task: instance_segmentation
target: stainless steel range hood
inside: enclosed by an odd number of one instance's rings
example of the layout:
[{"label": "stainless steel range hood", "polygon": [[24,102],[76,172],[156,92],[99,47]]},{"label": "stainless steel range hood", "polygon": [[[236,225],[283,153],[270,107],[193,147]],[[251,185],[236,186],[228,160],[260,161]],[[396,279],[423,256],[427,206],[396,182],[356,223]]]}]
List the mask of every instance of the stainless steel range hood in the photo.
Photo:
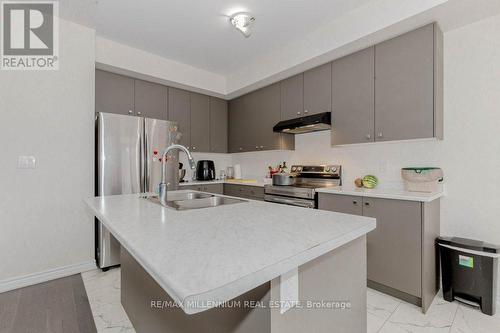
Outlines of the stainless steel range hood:
[{"label": "stainless steel range hood", "polygon": [[278,132],[294,134],[299,134],[317,131],[327,130],[331,130],[331,112],[326,112],[318,114],[282,121],[281,121],[274,126],[273,129],[274,132]]}]

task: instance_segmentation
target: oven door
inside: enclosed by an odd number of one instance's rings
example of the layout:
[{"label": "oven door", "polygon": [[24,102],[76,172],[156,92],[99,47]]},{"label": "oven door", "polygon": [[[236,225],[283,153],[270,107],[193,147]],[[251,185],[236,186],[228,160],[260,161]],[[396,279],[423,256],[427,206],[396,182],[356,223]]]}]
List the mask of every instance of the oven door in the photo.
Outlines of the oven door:
[{"label": "oven door", "polygon": [[310,208],[314,209],[315,207],[315,201],[306,199],[288,197],[273,195],[266,194],[264,198],[265,202],[270,202],[283,204],[302,207],[306,208]]}]

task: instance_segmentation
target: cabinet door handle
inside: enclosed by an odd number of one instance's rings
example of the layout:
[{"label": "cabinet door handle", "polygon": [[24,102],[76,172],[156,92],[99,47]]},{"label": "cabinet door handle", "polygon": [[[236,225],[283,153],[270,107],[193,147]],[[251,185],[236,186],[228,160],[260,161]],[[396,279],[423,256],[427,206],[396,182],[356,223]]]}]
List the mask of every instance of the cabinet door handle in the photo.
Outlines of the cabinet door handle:
[{"label": "cabinet door handle", "polygon": [[358,201],[354,200],[353,201],[353,205],[357,206],[358,205]]},{"label": "cabinet door handle", "polygon": [[382,138],[383,136],[383,132],[379,132],[377,136],[379,137],[377,138]]},{"label": "cabinet door handle", "polygon": [[265,146],[260,146],[260,149],[263,149],[264,147]]},{"label": "cabinet door handle", "polygon": [[365,136],[367,140],[370,140],[371,138],[371,134],[366,134],[366,136]]},{"label": "cabinet door handle", "polygon": [[370,206],[370,202],[365,202],[364,205],[366,206]]},{"label": "cabinet door handle", "polygon": [[192,150],[196,150],[196,147],[194,146],[193,145]]},{"label": "cabinet door handle", "polygon": [[141,112],[137,112],[137,115],[141,115]]},{"label": "cabinet door handle", "polygon": [[133,114],[133,111],[132,110],[128,110],[128,114]]},{"label": "cabinet door handle", "polygon": [[308,110],[304,110],[304,113],[307,114],[308,112]]},{"label": "cabinet door handle", "polygon": [[298,113],[297,111],[297,115],[300,115],[301,114],[300,110]]}]

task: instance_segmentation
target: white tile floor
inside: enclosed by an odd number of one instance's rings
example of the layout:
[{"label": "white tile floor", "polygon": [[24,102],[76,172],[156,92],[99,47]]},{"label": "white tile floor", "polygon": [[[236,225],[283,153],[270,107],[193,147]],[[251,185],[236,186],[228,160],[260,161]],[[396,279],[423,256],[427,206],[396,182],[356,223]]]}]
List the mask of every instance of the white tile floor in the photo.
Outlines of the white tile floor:
[{"label": "white tile floor", "polygon": [[[440,295],[436,297],[428,312],[424,315],[417,307],[376,291],[369,289],[367,310],[368,320],[368,333],[398,333],[412,332],[419,333],[423,332],[478,333],[500,333],[500,303],[498,307],[499,311],[495,316],[488,316],[483,314],[478,310],[455,302],[451,303],[444,301]],[[120,269],[113,269],[107,272],[96,270],[88,272],[82,274],[83,279],[90,303],[97,329],[99,333],[136,333],[133,328],[120,302]]]}]

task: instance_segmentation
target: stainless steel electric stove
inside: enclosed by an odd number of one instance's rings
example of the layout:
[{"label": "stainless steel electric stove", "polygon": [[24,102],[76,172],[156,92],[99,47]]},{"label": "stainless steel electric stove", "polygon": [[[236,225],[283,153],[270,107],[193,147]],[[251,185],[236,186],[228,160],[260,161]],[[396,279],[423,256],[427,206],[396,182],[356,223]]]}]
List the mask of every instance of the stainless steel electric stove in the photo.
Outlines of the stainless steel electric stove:
[{"label": "stainless steel electric stove", "polygon": [[309,208],[317,208],[317,196],[316,189],[320,188],[341,186],[341,165],[323,165],[313,166],[293,165],[290,172],[295,175],[295,183],[292,185],[279,186],[275,185],[265,185],[265,201],[291,205]]}]

